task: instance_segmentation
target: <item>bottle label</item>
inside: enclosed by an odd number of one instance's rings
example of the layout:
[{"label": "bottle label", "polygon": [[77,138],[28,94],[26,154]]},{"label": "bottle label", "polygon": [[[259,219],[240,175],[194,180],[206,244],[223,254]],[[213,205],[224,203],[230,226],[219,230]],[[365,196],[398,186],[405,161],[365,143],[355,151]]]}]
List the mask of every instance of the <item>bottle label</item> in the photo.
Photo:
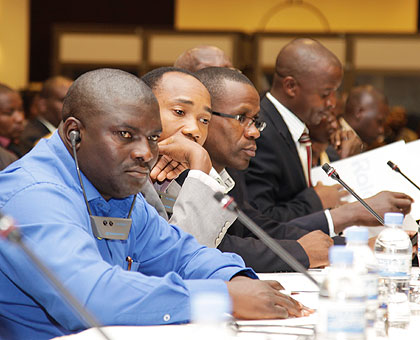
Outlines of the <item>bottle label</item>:
[{"label": "bottle label", "polygon": [[377,275],[372,274],[368,274],[363,277],[366,289],[366,296],[368,300],[376,300],[378,296],[378,279]]},{"label": "bottle label", "polygon": [[390,295],[388,305],[388,317],[389,321],[397,322],[402,321],[409,322],[410,318],[410,310],[408,298],[406,294],[399,292]]},{"label": "bottle label", "polygon": [[376,254],[377,262],[378,260],[379,275],[383,277],[398,276],[409,276],[411,271],[411,256],[403,254]]},{"label": "bottle label", "polygon": [[319,314],[318,331],[325,334],[346,333],[355,335],[360,334],[364,334],[366,325],[365,316],[365,304],[361,301],[349,301],[349,300],[338,302],[320,299],[319,309],[318,310]]}]

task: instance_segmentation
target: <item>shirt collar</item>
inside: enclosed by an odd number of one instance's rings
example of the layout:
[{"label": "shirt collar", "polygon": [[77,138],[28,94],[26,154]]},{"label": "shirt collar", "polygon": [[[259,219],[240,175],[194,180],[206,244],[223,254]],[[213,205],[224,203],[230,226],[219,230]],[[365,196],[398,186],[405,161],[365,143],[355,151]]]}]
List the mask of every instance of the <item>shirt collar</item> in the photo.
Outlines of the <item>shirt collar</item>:
[{"label": "shirt collar", "polygon": [[56,127],[44,118],[42,117],[38,117],[37,119],[48,129],[50,133],[53,133],[56,129]]},{"label": "shirt collar", "polygon": [[306,125],[294,114],[287,108],[282,104],[268,91],[266,95],[269,100],[270,100],[277,110],[282,117],[291,134],[292,138],[296,144],[298,143],[301,136],[303,132],[308,132]]},{"label": "shirt collar", "polygon": [[209,175],[214,179],[222,186],[226,189],[224,193],[226,194],[234,188],[235,184],[234,180],[233,179],[226,170],[227,169],[223,169],[219,174],[214,168],[211,168]]}]

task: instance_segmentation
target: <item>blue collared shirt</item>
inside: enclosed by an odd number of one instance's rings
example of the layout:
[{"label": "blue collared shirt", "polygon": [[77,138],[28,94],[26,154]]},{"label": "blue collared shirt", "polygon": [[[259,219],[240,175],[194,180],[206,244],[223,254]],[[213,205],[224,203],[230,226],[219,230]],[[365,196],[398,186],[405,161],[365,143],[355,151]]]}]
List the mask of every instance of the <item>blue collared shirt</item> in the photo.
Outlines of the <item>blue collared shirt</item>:
[{"label": "blue collared shirt", "polygon": [[[225,281],[243,270],[248,276],[256,278],[254,271],[245,268],[242,260],[239,256],[204,247],[197,243],[193,237],[163,220],[151,206],[139,194],[132,215],[133,222],[128,240],[123,241],[98,239],[93,236],[88,214],[78,179],[73,159],[56,131],[49,140],[43,140],[27,155],[0,173],[0,210],[15,218],[23,235],[24,242],[44,263],[85,307],[104,325],[149,325],[188,322],[190,315],[190,298],[201,291],[215,291],[228,295]],[[52,337],[79,331],[87,327],[75,315],[51,285],[38,271],[17,246],[6,241],[0,241],[0,338],[39,339]],[[127,217],[133,196],[123,199],[105,200],[82,173],[87,196],[93,215],[119,217]],[[134,260],[131,271],[127,271],[127,255]]]}]

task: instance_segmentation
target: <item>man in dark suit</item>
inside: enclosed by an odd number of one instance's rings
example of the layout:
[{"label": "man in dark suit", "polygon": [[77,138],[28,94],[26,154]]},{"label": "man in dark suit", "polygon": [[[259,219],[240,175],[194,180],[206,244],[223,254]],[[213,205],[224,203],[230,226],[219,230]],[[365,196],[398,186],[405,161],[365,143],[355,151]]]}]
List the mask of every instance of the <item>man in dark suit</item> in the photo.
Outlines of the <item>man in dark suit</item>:
[{"label": "man in dark suit", "polygon": [[39,114],[38,116],[29,120],[20,139],[19,152],[21,156],[31,150],[35,143],[41,138],[55,131],[62,119],[61,114],[64,98],[68,90],[72,83],[72,80],[61,76],[57,76],[47,79],[44,83],[39,95],[37,103]]},{"label": "man in dark suit", "polygon": [[267,127],[257,141],[258,150],[246,172],[246,183],[250,201],[262,212],[279,221],[285,221],[321,210],[335,207],[341,204],[341,199],[345,194],[338,184],[330,187],[319,184],[312,186],[310,176],[311,158],[310,141],[307,128],[308,124],[317,125],[329,110],[333,109],[335,105],[335,93],[342,81],[342,65],[335,55],[318,42],[310,39],[297,39],[285,46],[280,52],[276,61],[276,67],[272,86],[270,90],[261,101],[261,118],[266,121]]}]

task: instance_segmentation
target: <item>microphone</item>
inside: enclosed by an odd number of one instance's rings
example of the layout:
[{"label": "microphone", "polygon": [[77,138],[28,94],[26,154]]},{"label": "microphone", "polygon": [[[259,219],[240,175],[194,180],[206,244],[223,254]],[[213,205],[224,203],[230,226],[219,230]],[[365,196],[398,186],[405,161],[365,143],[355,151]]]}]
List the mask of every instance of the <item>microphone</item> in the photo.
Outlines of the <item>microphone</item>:
[{"label": "microphone", "polygon": [[239,221],[241,222],[252,232],[269,248],[280,258],[283,260],[292,268],[297,272],[301,273],[305,276],[311,281],[318,287],[320,287],[320,285],[307,271],[304,267],[281,246],[270,236],[260,227],[243,212],[239,209],[232,196],[226,195],[221,192],[215,192],[214,197],[221,205],[223,209],[226,209],[236,214]]},{"label": "microphone", "polygon": [[387,165],[391,167],[391,169],[399,173],[414,186],[419,190],[420,190],[420,187],[418,186],[402,172],[401,171],[398,166],[391,161],[389,161],[388,160]]},{"label": "microphone", "polygon": [[16,227],[13,219],[0,213],[0,238],[8,240],[18,245],[32,261],[40,271],[52,284],[66,300],[76,313],[77,316],[83,320],[88,328],[97,328],[97,330],[105,340],[110,340],[106,333],[100,328],[101,326],[97,320],[87,311],[63,285],[55,276],[41,261],[22,241],[22,236],[18,228]]},{"label": "microphone", "polygon": [[322,168],[326,173],[329,177],[337,181],[353,196],[375,217],[383,226],[384,222],[383,218],[378,215],[363,199],[354,192],[354,190],[349,187],[345,182],[341,180],[336,170],[327,163],[325,163],[322,167]]}]

